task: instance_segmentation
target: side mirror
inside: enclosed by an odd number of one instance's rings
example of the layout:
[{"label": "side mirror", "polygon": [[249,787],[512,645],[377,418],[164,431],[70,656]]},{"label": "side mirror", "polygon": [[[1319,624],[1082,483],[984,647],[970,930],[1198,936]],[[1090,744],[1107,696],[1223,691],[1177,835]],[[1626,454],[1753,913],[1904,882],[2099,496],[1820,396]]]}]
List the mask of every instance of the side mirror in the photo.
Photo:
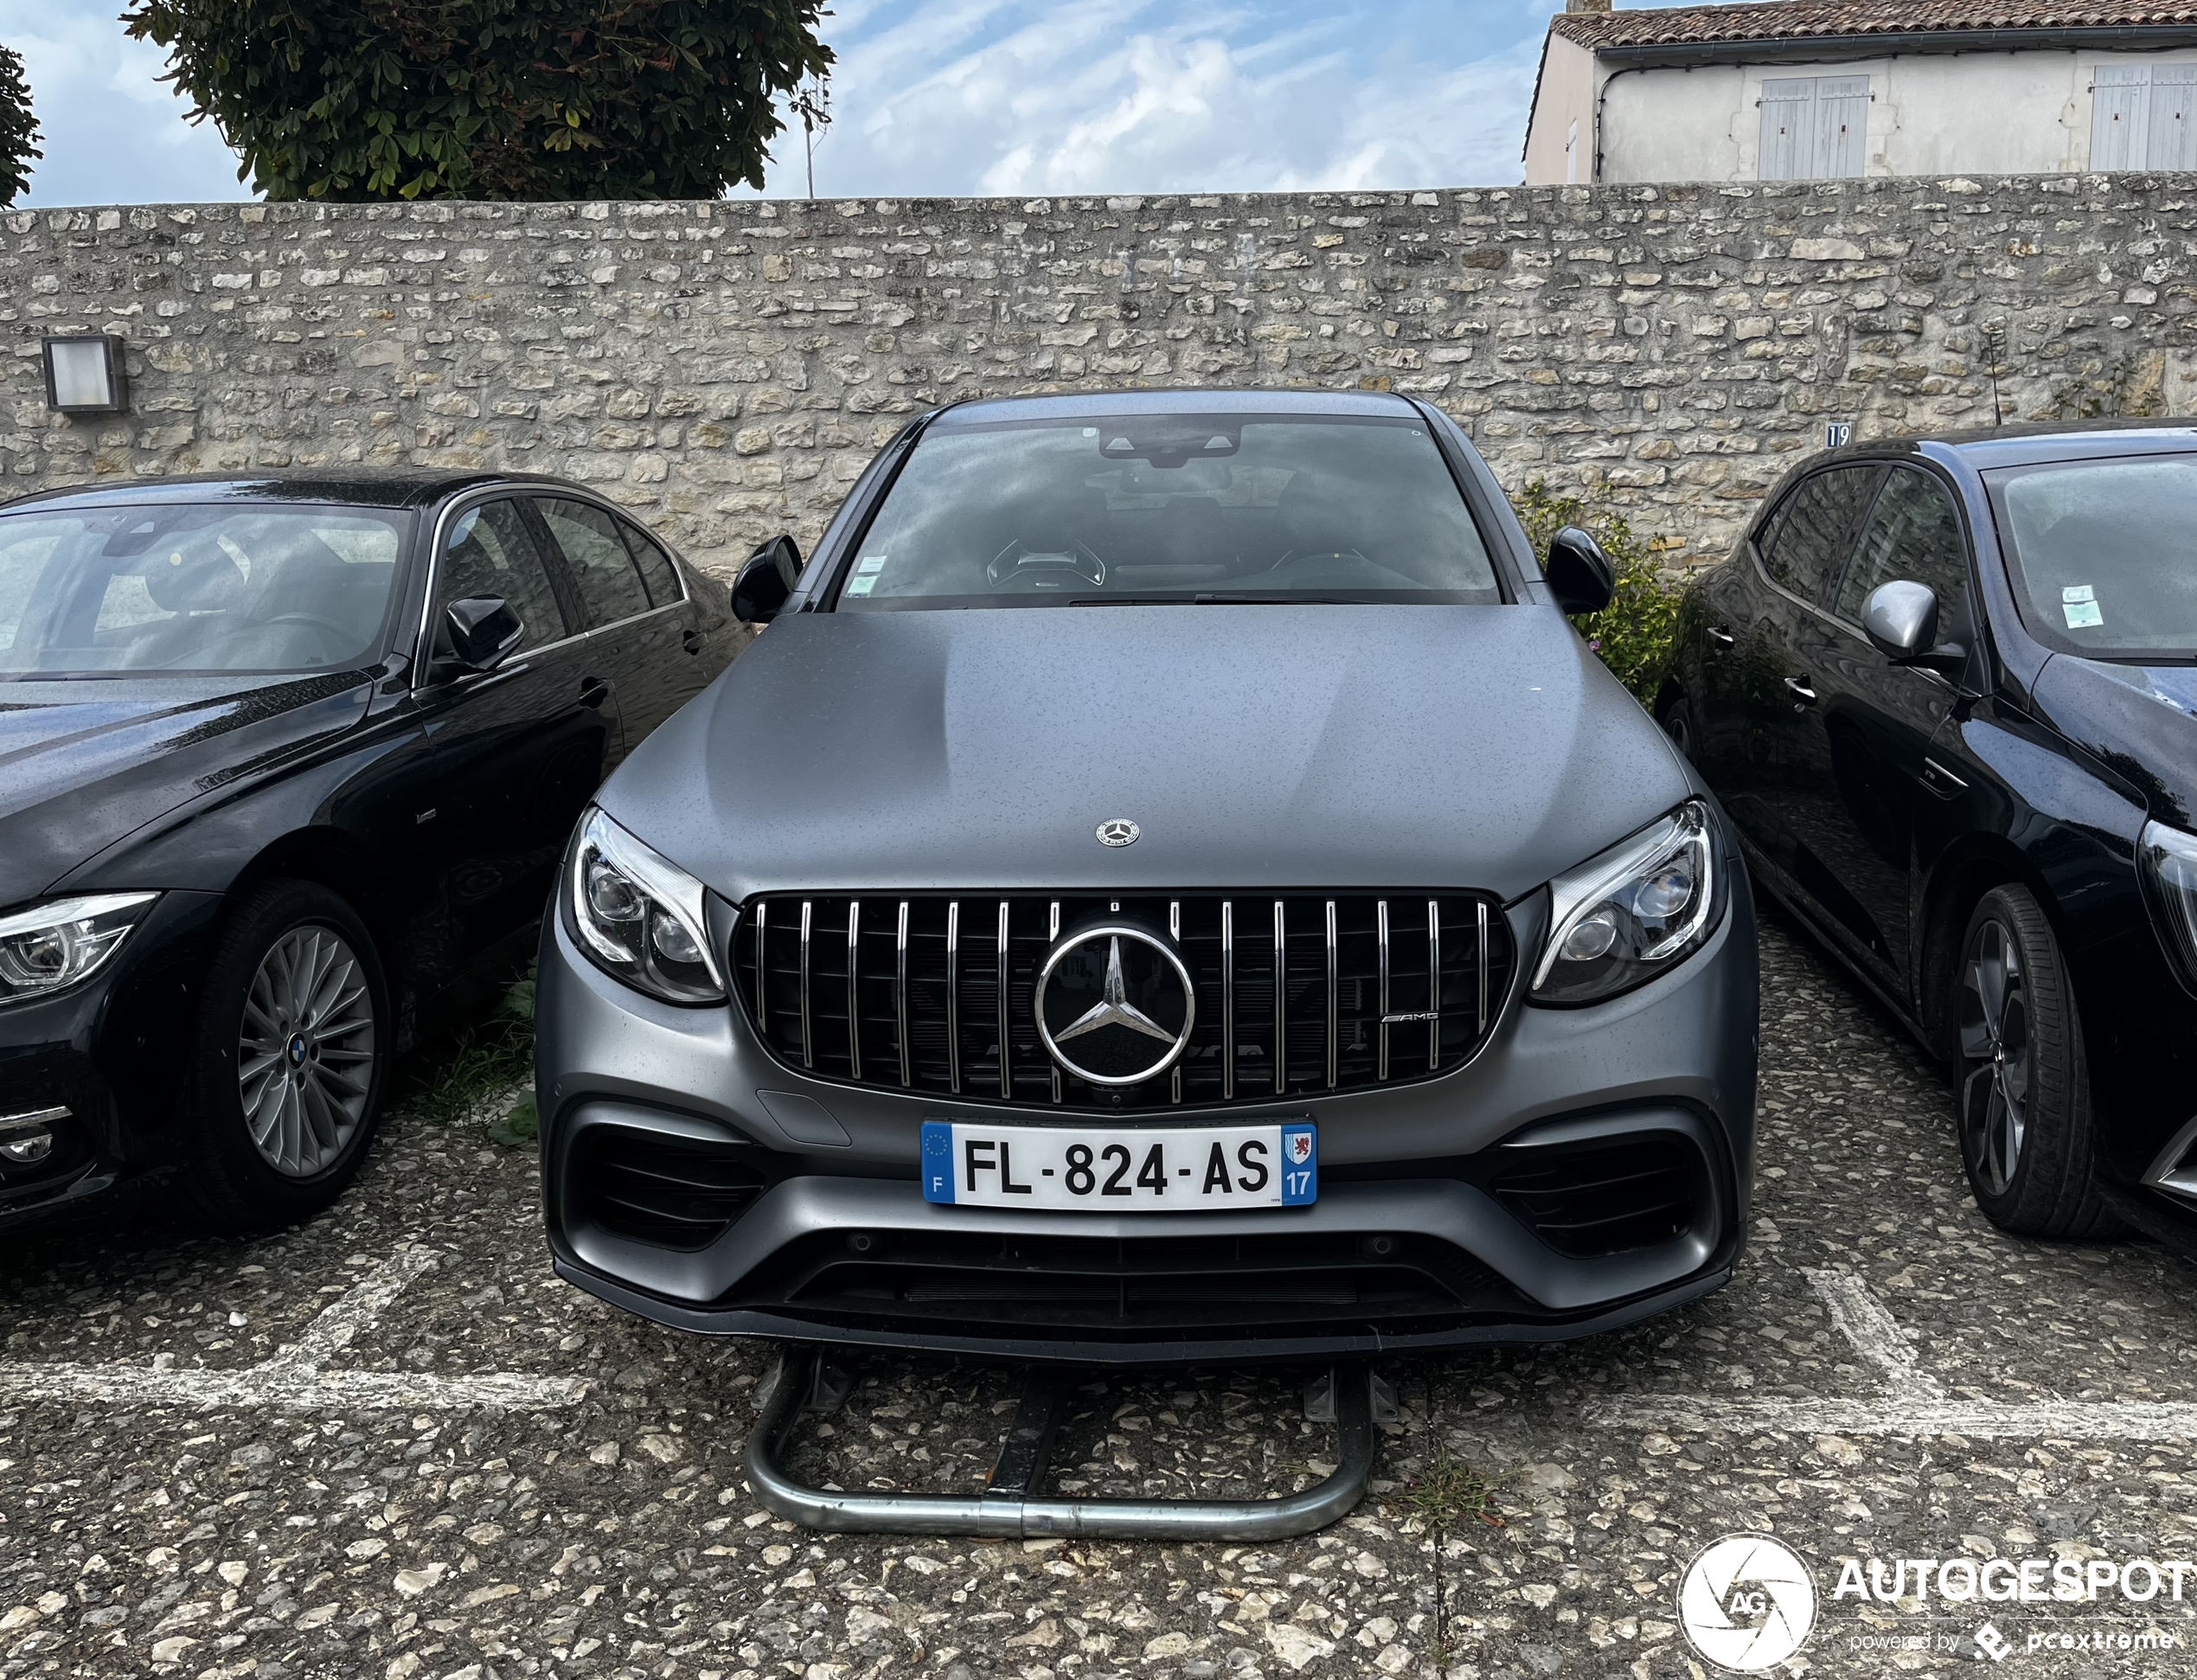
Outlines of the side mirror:
[{"label": "side mirror", "polygon": [[1864,606],[1862,630],[1871,644],[1893,664],[1932,670],[1947,676],[1956,675],[1966,665],[1967,650],[1960,644],[1938,643],[1939,609],[1934,592],[1929,587],[1910,580],[1894,580],[1873,590]]},{"label": "side mirror", "polygon": [[463,599],[451,602],[444,610],[444,637],[450,659],[472,671],[486,671],[496,668],[516,649],[524,635],[523,623],[504,599],[491,596]]},{"label": "side mirror", "polygon": [[731,611],[742,622],[761,625],[772,621],[791,593],[801,570],[802,560],[798,548],[791,535],[781,535],[761,546],[741,565],[731,589]]},{"label": "side mirror", "polygon": [[1567,527],[1559,531],[1550,542],[1545,576],[1560,609],[1568,616],[1587,615],[1605,610],[1614,598],[1617,579],[1614,567],[1592,535],[1577,527]]}]

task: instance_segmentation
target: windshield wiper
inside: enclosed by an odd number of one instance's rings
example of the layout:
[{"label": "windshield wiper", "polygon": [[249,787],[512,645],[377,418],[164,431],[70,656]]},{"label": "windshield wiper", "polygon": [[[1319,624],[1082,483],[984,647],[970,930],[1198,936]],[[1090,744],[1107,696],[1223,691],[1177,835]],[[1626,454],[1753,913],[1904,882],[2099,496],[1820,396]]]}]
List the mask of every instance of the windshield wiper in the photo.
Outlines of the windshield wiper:
[{"label": "windshield wiper", "polygon": [[1148,606],[1159,605],[1240,605],[1262,606],[1324,605],[1332,606],[1367,604],[1357,598],[1310,596],[1299,594],[1265,594],[1204,592],[1190,595],[1079,597],[1072,599],[1069,604],[1075,606]]}]

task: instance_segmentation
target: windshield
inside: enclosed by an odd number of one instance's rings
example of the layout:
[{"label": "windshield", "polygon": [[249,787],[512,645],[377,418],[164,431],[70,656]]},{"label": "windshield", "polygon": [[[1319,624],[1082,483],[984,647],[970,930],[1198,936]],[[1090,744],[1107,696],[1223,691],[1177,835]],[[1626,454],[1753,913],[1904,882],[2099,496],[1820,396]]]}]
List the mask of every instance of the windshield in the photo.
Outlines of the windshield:
[{"label": "windshield", "polygon": [[2058,464],[2007,474],[1992,486],[1999,526],[2014,561],[2009,568],[2025,621],[2040,643],[2092,658],[2135,662],[2197,659],[2197,455],[2168,455]]},{"label": "windshield", "polygon": [[305,672],[340,670],[365,662],[377,648],[394,597],[397,563],[411,516],[351,507],[225,503],[217,505],[133,506],[0,515],[0,676],[162,672]]},{"label": "windshield", "polygon": [[1486,549],[1432,438],[1414,419],[1152,414],[937,426],[921,439],[871,524],[840,590],[839,610],[1123,604],[1150,601],[1303,600],[1498,602],[1502,598]]}]

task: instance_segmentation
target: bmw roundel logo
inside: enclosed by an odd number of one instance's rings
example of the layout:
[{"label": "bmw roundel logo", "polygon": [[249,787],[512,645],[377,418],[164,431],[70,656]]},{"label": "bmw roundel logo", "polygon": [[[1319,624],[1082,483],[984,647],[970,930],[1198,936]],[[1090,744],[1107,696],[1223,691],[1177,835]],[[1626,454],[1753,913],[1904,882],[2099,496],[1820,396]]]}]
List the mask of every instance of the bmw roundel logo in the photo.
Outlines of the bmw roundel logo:
[{"label": "bmw roundel logo", "polygon": [[1188,1047],[1195,1019],[1195,995],[1189,970],[1170,944],[1132,922],[1113,922],[1073,932],[1056,945],[1040,971],[1035,991],[1035,1024],[1048,1052],[1064,1071],[1106,1088],[1133,1086],[1160,1074],[1174,1065]]},{"label": "bmw roundel logo", "polygon": [[1122,848],[1132,844],[1140,836],[1141,829],[1135,821],[1125,818],[1115,818],[1103,822],[1097,826],[1096,836],[1100,843],[1110,848]]}]

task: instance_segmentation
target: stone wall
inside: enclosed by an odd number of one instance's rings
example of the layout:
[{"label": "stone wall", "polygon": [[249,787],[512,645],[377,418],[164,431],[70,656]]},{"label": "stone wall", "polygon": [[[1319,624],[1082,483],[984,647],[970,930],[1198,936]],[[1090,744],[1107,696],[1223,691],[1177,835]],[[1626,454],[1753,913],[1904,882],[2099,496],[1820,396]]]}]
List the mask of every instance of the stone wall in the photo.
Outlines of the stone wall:
[{"label": "stone wall", "polygon": [[[1464,421],[1507,483],[1598,487],[1680,566],[1719,555],[1760,492],[1840,420],[1863,434],[2076,412],[2187,409],[2197,311],[2197,181],[2141,176],[1073,200],[378,206],[241,205],[15,212],[0,217],[0,325],[7,337],[0,480],[12,492],[104,477],[343,463],[491,465],[572,476],[626,502],[717,570],[780,528],[810,542],[867,457],[911,413],[951,398],[1074,386],[1233,383],[1393,389],[1426,395]],[[41,334],[90,329],[128,337],[133,412],[118,419],[61,419],[43,408]]]}]

